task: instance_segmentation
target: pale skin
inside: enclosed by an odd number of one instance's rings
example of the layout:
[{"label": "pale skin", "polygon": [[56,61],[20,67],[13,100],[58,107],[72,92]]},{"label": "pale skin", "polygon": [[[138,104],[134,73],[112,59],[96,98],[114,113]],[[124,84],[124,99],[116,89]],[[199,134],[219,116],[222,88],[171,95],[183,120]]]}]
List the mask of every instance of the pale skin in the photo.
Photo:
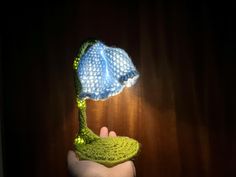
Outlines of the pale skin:
[{"label": "pale skin", "polygon": [[[135,166],[134,165],[132,161],[127,161],[110,168],[95,162],[86,160],[79,160],[79,158],[75,153],[74,151],[69,151],[67,156],[68,166],[70,172],[73,177],[132,177],[136,176]],[[113,131],[109,131],[107,127],[102,127],[100,130],[100,137],[105,138],[109,136],[110,137],[115,137],[117,136],[115,132]]]}]

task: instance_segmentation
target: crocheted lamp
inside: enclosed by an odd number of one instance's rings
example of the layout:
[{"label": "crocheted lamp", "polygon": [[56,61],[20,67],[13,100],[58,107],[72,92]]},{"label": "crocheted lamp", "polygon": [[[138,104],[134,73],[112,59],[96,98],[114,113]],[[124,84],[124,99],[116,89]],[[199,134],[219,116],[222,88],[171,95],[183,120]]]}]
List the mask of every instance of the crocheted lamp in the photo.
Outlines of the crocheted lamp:
[{"label": "crocheted lamp", "polygon": [[99,100],[104,100],[121,92],[123,88],[132,86],[136,81],[139,75],[130,58],[126,52],[119,48],[109,47],[97,40],[91,40],[84,43],[81,47],[78,56],[75,58],[73,67],[74,67],[75,82],[77,105],[80,111],[79,114],[79,131],[74,141],[76,152],[81,160],[91,160],[102,164],[109,167],[123,162],[133,158],[139,152],[140,145],[136,140],[126,137],[116,136],[118,137],[113,137],[101,138],[94,133],[87,127],[86,118],[86,99]]}]

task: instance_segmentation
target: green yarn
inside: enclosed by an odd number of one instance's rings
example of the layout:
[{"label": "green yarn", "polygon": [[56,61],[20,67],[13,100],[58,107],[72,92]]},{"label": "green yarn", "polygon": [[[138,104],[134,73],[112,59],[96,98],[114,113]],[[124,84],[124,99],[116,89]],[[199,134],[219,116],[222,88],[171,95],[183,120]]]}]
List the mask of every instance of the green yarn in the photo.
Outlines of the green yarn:
[{"label": "green yarn", "polygon": [[76,152],[81,160],[91,160],[99,163],[109,167],[113,166],[131,159],[135,157],[138,153],[140,148],[140,144],[135,140],[128,137],[122,137],[122,136],[102,138],[98,136],[91,130],[87,127],[87,121],[86,123],[87,118],[86,113],[86,100],[80,100],[78,96],[80,92],[81,88],[80,80],[77,75],[77,72],[80,59],[84,53],[88,50],[88,48],[97,42],[96,40],[89,40],[82,45],[79,52],[78,56],[75,58],[73,66],[74,70],[74,74],[77,105],[80,111],[79,114],[79,131],[74,141]]},{"label": "green yarn", "polygon": [[137,153],[137,149],[139,149],[139,144],[137,141],[127,137],[110,137],[106,138],[100,138],[87,144],[75,144],[77,150],[76,151],[81,159],[87,160],[91,160],[102,164],[109,167],[126,161],[130,159],[136,155]]}]

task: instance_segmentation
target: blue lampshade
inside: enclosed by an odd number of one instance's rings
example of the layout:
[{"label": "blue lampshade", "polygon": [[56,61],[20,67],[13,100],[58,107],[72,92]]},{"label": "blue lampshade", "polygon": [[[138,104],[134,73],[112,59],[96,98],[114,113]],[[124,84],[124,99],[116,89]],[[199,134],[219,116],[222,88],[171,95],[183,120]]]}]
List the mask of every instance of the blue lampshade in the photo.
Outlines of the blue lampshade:
[{"label": "blue lampshade", "polygon": [[78,77],[81,83],[81,90],[79,95],[79,99],[86,99],[101,100],[106,99],[119,93],[123,90],[124,87],[129,87],[133,85],[136,81],[139,75],[136,69],[127,53],[123,49],[112,47],[108,47],[103,43],[98,41],[91,46],[87,50],[81,57],[77,71]]}]

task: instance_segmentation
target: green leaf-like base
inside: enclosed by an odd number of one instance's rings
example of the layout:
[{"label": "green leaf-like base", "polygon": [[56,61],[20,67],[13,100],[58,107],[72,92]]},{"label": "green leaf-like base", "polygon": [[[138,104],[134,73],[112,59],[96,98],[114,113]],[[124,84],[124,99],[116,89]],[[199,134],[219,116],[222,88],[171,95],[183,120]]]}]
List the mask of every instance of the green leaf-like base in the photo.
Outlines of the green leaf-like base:
[{"label": "green leaf-like base", "polygon": [[127,137],[117,136],[118,137],[114,137],[100,138],[88,144],[75,143],[76,152],[81,160],[91,160],[97,162],[106,166],[109,167],[113,166],[131,159],[137,155],[139,151],[140,147],[140,144],[135,140]]}]

